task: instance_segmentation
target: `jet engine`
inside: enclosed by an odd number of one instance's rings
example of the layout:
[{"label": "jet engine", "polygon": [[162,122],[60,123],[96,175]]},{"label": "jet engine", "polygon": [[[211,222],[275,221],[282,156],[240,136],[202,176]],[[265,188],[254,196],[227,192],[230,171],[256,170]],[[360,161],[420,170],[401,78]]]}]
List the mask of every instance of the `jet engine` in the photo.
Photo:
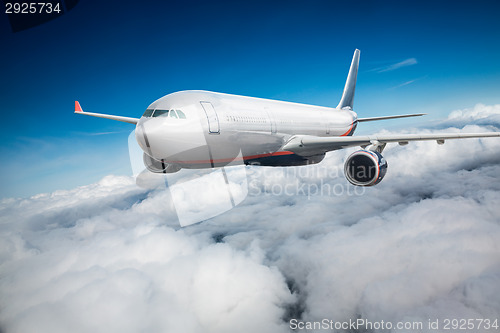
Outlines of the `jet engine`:
[{"label": "jet engine", "polygon": [[383,156],[379,152],[368,150],[359,150],[350,155],[346,161],[344,167],[344,172],[347,179],[351,184],[358,186],[372,186],[377,184],[382,180],[386,173],[387,169],[387,163]]}]

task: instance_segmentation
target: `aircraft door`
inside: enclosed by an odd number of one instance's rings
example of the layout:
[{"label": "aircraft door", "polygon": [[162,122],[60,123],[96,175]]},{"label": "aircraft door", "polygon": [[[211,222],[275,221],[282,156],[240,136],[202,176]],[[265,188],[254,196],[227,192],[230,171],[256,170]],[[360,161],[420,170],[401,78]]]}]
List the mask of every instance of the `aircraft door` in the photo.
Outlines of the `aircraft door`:
[{"label": "aircraft door", "polygon": [[271,134],[276,134],[277,129],[276,128],[276,123],[272,113],[269,109],[270,108],[265,107],[264,109],[268,117],[271,127]]},{"label": "aircraft door", "polygon": [[210,102],[200,102],[204,110],[207,117],[208,122],[209,132],[211,134],[219,134],[220,132],[219,122],[217,114],[213,106]]}]

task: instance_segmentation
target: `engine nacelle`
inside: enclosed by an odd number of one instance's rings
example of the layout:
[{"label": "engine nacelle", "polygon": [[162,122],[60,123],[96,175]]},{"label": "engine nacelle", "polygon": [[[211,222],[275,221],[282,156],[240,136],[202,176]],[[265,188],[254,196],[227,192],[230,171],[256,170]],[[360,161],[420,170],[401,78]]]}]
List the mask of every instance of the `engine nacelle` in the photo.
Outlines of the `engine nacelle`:
[{"label": "engine nacelle", "polygon": [[378,152],[366,150],[359,150],[349,156],[345,163],[344,170],[347,180],[352,184],[358,186],[372,186],[378,184],[385,176],[387,169],[387,163],[383,156]]}]

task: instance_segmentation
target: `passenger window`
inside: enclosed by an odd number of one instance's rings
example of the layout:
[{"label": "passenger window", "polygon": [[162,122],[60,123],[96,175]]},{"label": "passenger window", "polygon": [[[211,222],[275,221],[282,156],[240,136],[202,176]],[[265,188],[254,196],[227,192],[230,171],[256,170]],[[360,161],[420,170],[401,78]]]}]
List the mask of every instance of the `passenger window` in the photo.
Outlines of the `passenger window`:
[{"label": "passenger window", "polygon": [[153,113],[154,109],[148,109],[144,112],[143,117],[151,117],[151,116]]},{"label": "passenger window", "polygon": [[156,109],[154,112],[153,117],[168,116],[168,112],[170,111],[166,110],[162,110]]},{"label": "passenger window", "polygon": [[186,117],[184,113],[180,110],[176,110],[177,113],[179,118],[182,119],[186,119]]},{"label": "passenger window", "polygon": [[171,109],[173,110],[170,110],[170,117],[174,118],[178,118],[177,113],[176,114],[175,110]]}]

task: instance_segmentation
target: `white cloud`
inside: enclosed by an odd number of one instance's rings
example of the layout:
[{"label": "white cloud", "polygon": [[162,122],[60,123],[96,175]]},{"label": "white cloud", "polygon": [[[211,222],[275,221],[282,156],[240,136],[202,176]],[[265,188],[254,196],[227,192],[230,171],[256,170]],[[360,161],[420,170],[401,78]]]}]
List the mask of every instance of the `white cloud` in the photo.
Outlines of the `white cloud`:
[{"label": "white cloud", "polygon": [[369,71],[374,71],[378,73],[380,73],[392,71],[405,67],[411,66],[416,64],[419,62],[414,58],[408,58],[408,59],[392,64],[386,66],[375,68]]},{"label": "white cloud", "polygon": [[461,127],[472,124],[492,127],[496,128],[500,128],[500,104],[492,105],[486,105],[479,103],[472,108],[468,108],[454,111],[449,114],[448,118],[439,124],[440,127]]},{"label": "white cloud", "polygon": [[457,110],[453,111],[449,114],[448,119],[461,119],[472,120],[483,119],[488,117],[492,115],[500,115],[500,104],[489,106],[480,103],[475,105],[473,109],[467,108],[468,109]]},{"label": "white cloud", "polygon": [[418,81],[423,78],[426,78],[424,77],[426,76],[422,77],[411,80],[406,81],[391,88],[389,89],[396,89],[412,84],[417,81]]},{"label": "white cloud", "polygon": [[392,89],[396,89],[413,83],[417,80],[415,78],[414,80],[410,80],[402,83],[398,85],[393,87]]},{"label": "white cloud", "polygon": [[[98,183],[74,189],[35,196],[28,199],[3,199],[0,203],[0,329],[6,333],[43,331],[58,332],[289,332],[287,318],[294,317],[303,320],[333,319],[339,321],[358,318],[395,321],[455,318],[499,318],[500,245],[500,174],[499,139],[448,140],[444,146],[429,142],[412,143],[407,146],[389,145],[384,152],[389,164],[388,175],[379,185],[356,192],[342,175],[342,160],[353,150],[330,153],[320,165],[294,168],[249,168],[249,197],[235,209],[203,223],[185,228],[179,228],[168,191],[148,191],[135,187],[132,178],[109,176]],[[496,110],[496,106],[476,106],[474,113],[463,110],[450,115],[457,123],[474,121]],[[460,131],[485,131],[489,126],[471,125]]]}]

